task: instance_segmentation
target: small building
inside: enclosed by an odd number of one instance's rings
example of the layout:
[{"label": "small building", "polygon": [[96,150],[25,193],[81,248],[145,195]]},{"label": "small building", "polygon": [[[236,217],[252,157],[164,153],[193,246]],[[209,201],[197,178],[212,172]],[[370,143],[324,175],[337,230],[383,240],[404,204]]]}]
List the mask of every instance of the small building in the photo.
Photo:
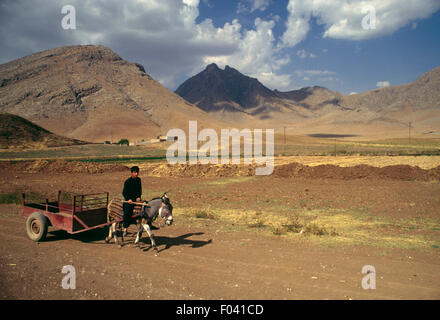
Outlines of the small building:
[{"label": "small building", "polygon": [[158,136],[157,139],[158,137],[159,141],[163,142],[164,141],[175,141],[177,140],[177,136]]}]

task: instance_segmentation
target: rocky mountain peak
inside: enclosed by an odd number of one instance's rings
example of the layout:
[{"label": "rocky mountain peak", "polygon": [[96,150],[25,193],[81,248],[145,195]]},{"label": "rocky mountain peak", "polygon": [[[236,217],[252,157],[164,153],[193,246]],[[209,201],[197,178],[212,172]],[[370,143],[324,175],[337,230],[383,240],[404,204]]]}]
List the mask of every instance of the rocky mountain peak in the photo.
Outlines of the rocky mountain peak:
[{"label": "rocky mountain peak", "polygon": [[175,92],[188,101],[195,104],[204,111],[215,111],[225,109],[232,111],[253,108],[259,105],[261,98],[272,98],[276,97],[275,93],[267,88],[256,79],[247,76],[241,73],[237,70],[227,65],[224,70],[221,69],[214,63],[207,66],[203,71],[184,82]]}]

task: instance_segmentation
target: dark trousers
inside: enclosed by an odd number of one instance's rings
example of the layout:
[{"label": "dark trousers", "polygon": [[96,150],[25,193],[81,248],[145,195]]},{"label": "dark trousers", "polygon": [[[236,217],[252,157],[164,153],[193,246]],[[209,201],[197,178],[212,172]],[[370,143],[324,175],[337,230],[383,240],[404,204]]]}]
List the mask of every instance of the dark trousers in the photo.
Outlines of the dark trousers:
[{"label": "dark trousers", "polygon": [[132,218],[133,214],[134,204],[124,203],[123,204],[123,213],[124,211],[123,218],[123,228],[128,228],[131,223],[132,225]]}]

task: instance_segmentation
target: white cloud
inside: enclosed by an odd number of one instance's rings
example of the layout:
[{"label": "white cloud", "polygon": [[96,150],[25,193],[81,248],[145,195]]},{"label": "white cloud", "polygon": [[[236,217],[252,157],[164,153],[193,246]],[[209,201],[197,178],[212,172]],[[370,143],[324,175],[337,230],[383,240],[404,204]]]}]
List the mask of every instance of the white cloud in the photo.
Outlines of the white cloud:
[{"label": "white cloud", "polygon": [[308,5],[308,3],[302,0],[298,1],[290,0],[287,7],[289,14],[286,24],[286,30],[282,36],[278,48],[293,47],[303,40],[304,40],[310,28],[309,22],[311,15],[311,9]]},{"label": "white cloud", "polygon": [[[369,39],[391,34],[412,22],[413,20],[427,18],[435,12],[440,9],[440,1],[436,0],[407,0],[403,6],[401,0],[372,0],[367,2],[363,0],[290,0],[287,8],[289,13],[288,19],[286,23],[286,30],[282,37],[281,47],[292,47],[305,39],[310,28],[310,19],[315,16],[317,24],[324,25],[325,29],[323,37],[338,39],[357,40],[362,40]],[[362,20],[369,12],[364,10],[371,5],[375,10],[375,29],[369,29],[365,30],[362,26]]]},{"label": "white cloud", "polygon": [[183,3],[189,6],[196,7],[198,7],[199,3],[199,0],[182,0]]},{"label": "white cloud", "polygon": [[298,50],[296,54],[300,59],[304,59],[308,57],[312,59],[317,57],[317,55],[313,53],[309,53],[303,49],[299,49],[301,50]]},{"label": "white cloud", "polygon": [[390,86],[390,82],[388,81],[380,81],[376,83],[376,87],[377,87],[381,88]]},{"label": "white cloud", "polygon": [[222,67],[226,65],[230,65],[247,75],[258,78],[262,83],[271,88],[286,89],[290,84],[291,75],[281,74],[277,73],[281,68],[290,62],[289,56],[281,55],[275,48],[275,38],[272,31],[275,25],[274,20],[267,21],[257,18],[254,23],[256,29],[252,30],[245,30],[243,35],[238,42],[238,50],[229,55],[218,56],[220,55],[207,56],[204,60],[205,64],[215,63]]},{"label": "white cloud", "polygon": [[287,74],[283,74],[279,75],[275,74],[272,72],[263,72],[258,74],[258,80],[264,84],[271,89],[277,89],[282,91],[284,90],[286,91],[291,89],[292,81],[292,79],[291,75]]},{"label": "white cloud", "polygon": [[[297,84],[301,83],[303,81],[310,83],[311,81],[315,85],[320,83],[325,86],[330,84],[333,85],[336,83],[342,83],[342,81],[337,77],[337,73],[332,71],[326,70],[310,70],[297,70],[293,73],[295,77],[291,80]],[[304,82],[302,85],[305,86]]]},{"label": "white cloud", "polygon": [[242,0],[244,1],[240,1],[237,5],[237,13],[251,13],[257,10],[261,11],[265,11],[270,4],[270,0]]},{"label": "white cloud", "polygon": [[256,10],[265,11],[269,5],[270,4],[270,0],[251,0],[251,12],[255,11]]},{"label": "white cloud", "polygon": [[305,75],[310,76],[325,76],[336,75],[336,72],[325,70],[298,70],[294,72],[296,75],[300,77]]}]

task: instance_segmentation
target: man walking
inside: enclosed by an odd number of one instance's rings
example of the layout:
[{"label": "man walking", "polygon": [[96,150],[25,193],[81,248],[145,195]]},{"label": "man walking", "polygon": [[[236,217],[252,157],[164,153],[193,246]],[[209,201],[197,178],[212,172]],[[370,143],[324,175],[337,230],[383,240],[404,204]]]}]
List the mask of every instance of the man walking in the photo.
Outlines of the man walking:
[{"label": "man walking", "polygon": [[139,173],[139,166],[133,166],[130,170],[132,175],[125,181],[124,186],[122,193],[124,199],[129,203],[123,203],[123,209],[124,213],[123,218],[123,228],[124,236],[127,235],[127,227],[131,224],[134,206],[133,202],[140,202],[142,193],[141,179],[138,177]]}]

